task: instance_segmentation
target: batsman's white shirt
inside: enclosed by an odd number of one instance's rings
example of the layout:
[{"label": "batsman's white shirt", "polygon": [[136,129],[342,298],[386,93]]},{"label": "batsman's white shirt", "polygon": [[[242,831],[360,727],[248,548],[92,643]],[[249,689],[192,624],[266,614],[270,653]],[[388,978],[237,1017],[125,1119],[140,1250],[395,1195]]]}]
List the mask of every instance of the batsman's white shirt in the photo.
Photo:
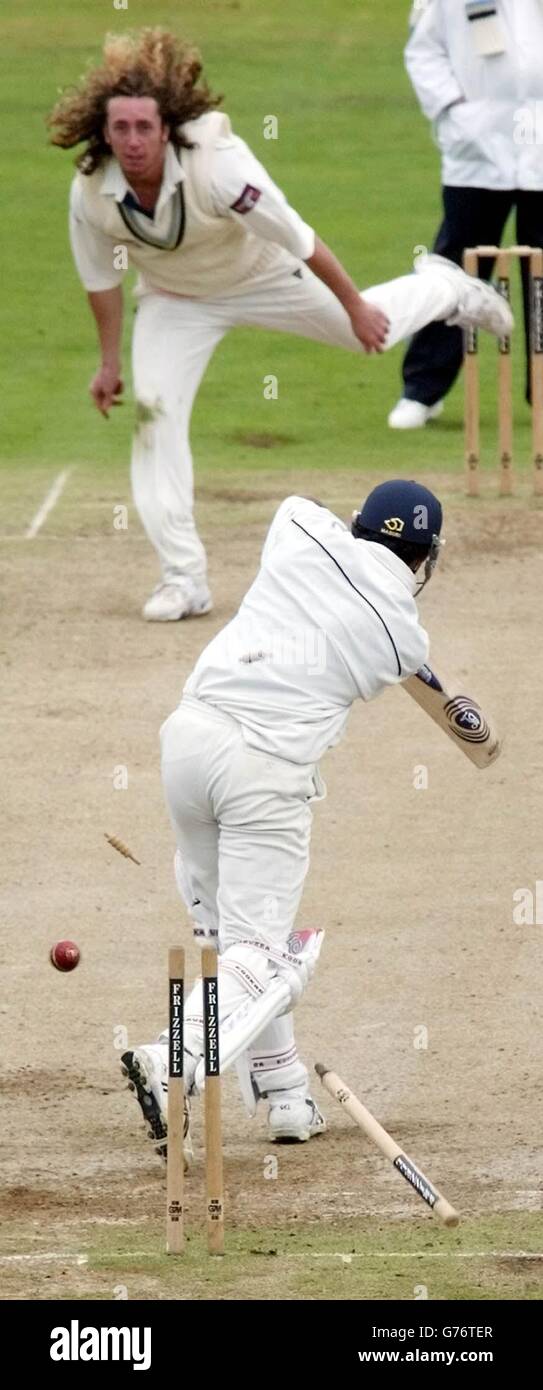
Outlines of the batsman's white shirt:
[{"label": "batsman's white shirt", "polygon": [[407,678],[428,660],[428,638],[419,621],[415,599],[416,575],[395,555],[380,544],[356,539],[342,521],[318,503],[292,496],[281,504],[266,539],[259,572],[233,620],[205,648],[184,688],[184,693],[223,711],[241,724],[247,745],[295,763],[313,764],[341,738],[351,705],[357,697],[368,702],[388,686]]}]

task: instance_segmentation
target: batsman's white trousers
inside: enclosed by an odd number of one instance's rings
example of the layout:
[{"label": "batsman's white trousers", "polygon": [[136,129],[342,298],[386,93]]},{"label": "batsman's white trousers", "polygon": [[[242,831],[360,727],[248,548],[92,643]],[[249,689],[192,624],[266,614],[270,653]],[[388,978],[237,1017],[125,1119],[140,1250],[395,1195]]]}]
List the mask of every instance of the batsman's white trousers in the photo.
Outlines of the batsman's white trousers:
[{"label": "batsman's white trousers", "polygon": [[[193,471],[189,435],[190,419],[194,398],[212,353],[230,327],[252,326],[294,334],[356,352],[364,351],[353,332],[348,315],[331,291],[302,263],[297,274],[282,262],[276,277],[268,275],[265,284],[239,296],[197,301],[162,293],[144,295],[137,310],[133,339],[133,386],[141,420],[134,434],[131,472],[134,501],[143,526],[160,559],[164,581],[188,574],[200,585],[206,574],[206,556],[193,519]],[[456,308],[455,292],[438,269],[427,269],[424,274],[411,274],[362,291],[364,299],[382,309],[389,319],[390,327],[386,345],[388,349],[434,320],[446,319]]]},{"label": "batsman's white trousers", "polygon": [[[191,697],[186,697],[161,728],[162,781],[183,870],[177,878],[190,915],[199,926],[217,931],[219,952],[236,943],[254,938],[283,946],[292,932],[309,864],[312,804],[327,794],[317,765],[297,765],[247,747],[240,724],[227,715]],[[297,1056],[291,1014],[269,1025],[251,1049],[261,1091],[303,1084],[308,1074]]]}]

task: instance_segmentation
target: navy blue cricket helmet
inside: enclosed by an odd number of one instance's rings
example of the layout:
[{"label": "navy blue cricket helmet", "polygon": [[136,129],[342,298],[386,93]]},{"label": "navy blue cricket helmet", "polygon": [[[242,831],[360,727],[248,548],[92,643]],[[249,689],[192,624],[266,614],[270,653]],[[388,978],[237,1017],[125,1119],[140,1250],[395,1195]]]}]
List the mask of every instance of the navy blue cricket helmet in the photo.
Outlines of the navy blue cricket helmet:
[{"label": "navy blue cricket helmet", "polygon": [[355,537],[378,540],[401,553],[404,546],[410,555],[414,546],[426,555],[426,581],[430,576],[438,558],[443,517],[441,504],[435,495],[421,484],[412,480],[390,480],[379,485],[370,492],[360,511],[353,514],[351,530]]}]

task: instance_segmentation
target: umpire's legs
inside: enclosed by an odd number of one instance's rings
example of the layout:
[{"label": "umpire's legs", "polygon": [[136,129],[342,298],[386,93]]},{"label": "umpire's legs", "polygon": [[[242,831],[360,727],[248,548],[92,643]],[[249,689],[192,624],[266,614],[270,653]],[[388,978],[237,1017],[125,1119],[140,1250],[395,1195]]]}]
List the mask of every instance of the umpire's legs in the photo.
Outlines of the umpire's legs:
[{"label": "umpire's legs", "polygon": [[[514,197],[512,192],[449,186],[443,189],[444,216],[433,250],[458,264],[462,263],[464,248],[479,244],[499,244]],[[460,328],[447,326],[444,322],[434,322],[425,327],[414,336],[405,356],[403,365],[404,397],[431,406],[443,398],[452,386],[463,362],[463,334]],[[492,271],[492,261],[482,260],[478,274],[484,279],[489,279]]]},{"label": "umpire's legs", "polygon": [[[518,244],[529,245],[534,248],[543,248],[543,191],[521,190],[516,193],[516,223]],[[526,400],[531,401],[530,324],[530,307],[531,281],[528,259],[522,258],[521,265],[523,301],[527,367],[526,378]]]}]

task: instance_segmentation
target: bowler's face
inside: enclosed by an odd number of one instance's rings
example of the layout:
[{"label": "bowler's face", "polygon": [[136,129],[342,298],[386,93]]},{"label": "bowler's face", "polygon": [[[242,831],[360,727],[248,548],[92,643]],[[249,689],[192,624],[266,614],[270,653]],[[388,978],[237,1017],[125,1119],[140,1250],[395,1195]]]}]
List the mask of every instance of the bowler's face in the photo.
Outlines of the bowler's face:
[{"label": "bowler's face", "polygon": [[131,176],[139,180],[152,179],[161,173],[165,149],[169,134],[168,127],[163,124],[156,101],[150,97],[132,97],[116,96],[108,101],[105,136],[126,177],[130,181]]}]

